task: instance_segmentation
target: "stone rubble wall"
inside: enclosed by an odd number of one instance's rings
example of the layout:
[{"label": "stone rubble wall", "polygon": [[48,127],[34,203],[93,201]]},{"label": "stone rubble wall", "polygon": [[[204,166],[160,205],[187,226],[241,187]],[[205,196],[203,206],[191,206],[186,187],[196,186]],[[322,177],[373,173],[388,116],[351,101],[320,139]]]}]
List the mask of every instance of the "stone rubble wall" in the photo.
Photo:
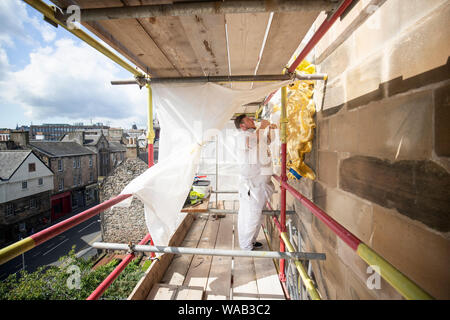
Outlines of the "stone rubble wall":
[{"label": "stone rubble wall", "polygon": [[[101,225],[103,241],[106,242],[126,243],[130,242],[137,243],[148,233],[145,223],[144,206],[140,200],[133,198],[130,208],[119,208],[109,209],[101,214]],[[103,202],[120,194],[120,193],[130,181],[144,172],[148,169],[146,163],[139,159],[127,159],[113,170],[104,180],[100,188],[100,202]]]}]

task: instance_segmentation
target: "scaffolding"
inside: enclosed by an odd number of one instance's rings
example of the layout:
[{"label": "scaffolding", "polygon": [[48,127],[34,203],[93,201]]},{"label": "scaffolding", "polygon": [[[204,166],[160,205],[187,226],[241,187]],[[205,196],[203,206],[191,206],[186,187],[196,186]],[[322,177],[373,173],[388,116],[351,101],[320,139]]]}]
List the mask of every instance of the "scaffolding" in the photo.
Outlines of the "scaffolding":
[{"label": "scaffolding", "polygon": [[[282,101],[280,122],[281,126],[281,176],[273,175],[280,186],[280,208],[279,212],[273,210],[268,203],[269,210],[263,213],[271,214],[280,234],[280,246],[279,251],[253,253],[257,256],[267,254],[267,258],[274,258],[279,259],[278,267],[280,280],[284,288],[287,297],[296,298],[305,298],[307,292],[308,297],[315,300],[321,299],[320,295],[311,276],[311,259],[326,259],[322,253],[309,253],[301,252],[301,238],[298,233],[297,245],[294,244],[294,229],[286,220],[287,213],[286,206],[286,195],[287,191],[311,212],[369,265],[375,265],[379,266],[380,275],[406,299],[434,299],[431,296],[387,261],[289,184],[287,180],[286,169],[286,124],[287,120],[286,107],[286,87],[282,87],[281,92]],[[159,80],[147,76],[130,65],[94,39],[79,29],[69,29],[62,20],[58,19],[54,9],[40,0],[23,0],[28,4],[43,14],[45,18],[63,27],[76,36],[87,43],[134,75],[136,80],[132,80],[113,84],[134,84],[145,85],[148,89],[148,130],[147,135],[149,146],[149,167],[153,166],[153,143],[154,137],[152,115],[153,111],[151,83]],[[0,265],[35,247],[126,199],[132,195],[127,194],[117,196],[94,207],[17,242],[0,250]],[[98,299],[123,270],[133,259],[137,251],[177,253],[198,252],[194,249],[153,246],[149,233],[135,246],[123,244],[93,244],[98,248],[125,250],[129,253],[115,269],[88,298],[88,300]],[[293,63],[283,71],[282,75],[263,80],[246,76],[240,79],[227,76],[212,78],[190,79],[194,81],[217,81],[221,82],[238,81],[272,81],[292,76],[297,77],[295,70],[299,63],[304,59],[333,24],[345,11],[352,4],[353,0],[343,0],[334,12],[322,24]],[[219,255],[253,255],[249,252],[241,251],[225,252],[202,250],[200,254]],[[302,284],[300,289],[293,284],[292,279],[301,280]],[[216,208],[216,212],[211,209],[210,213],[233,213]],[[172,80],[166,78],[164,81],[191,81],[187,78]],[[316,75],[317,79],[326,80],[326,75]],[[265,99],[264,103],[268,103],[273,93]],[[226,192],[236,191],[219,191],[216,185],[215,193]],[[300,259],[307,260],[307,265]],[[286,267],[285,258],[289,261]],[[148,241],[151,245],[147,246]]]}]

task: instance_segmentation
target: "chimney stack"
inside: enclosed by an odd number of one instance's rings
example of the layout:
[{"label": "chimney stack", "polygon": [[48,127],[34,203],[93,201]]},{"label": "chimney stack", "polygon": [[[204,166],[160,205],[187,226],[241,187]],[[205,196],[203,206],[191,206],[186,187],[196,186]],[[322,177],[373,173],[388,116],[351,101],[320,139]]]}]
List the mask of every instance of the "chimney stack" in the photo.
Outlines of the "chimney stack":
[{"label": "chimney stack", "polygon": [[10,135],[10,140],[14,142],[17,146],[23,149],[24,149],[28,148],[29,142],[29,133],[28,131],[18,130],[11,130]]}]

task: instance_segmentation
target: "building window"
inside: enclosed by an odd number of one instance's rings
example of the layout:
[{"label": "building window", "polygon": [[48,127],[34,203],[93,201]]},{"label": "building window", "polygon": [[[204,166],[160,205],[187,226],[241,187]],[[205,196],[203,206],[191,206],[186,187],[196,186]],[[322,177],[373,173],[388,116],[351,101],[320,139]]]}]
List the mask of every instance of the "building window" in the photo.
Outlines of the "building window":
[{"label": "building window", "polygon": [[33,172],[37,170],[36,169],[35,163],[30,163],[28,164],[29,172]]},{"label": "building window", "polygon": [[22,189],[27,189],[27,181],[22,181]]},{"label": "building window", "polygon": [[62,159],[58,159],[58,171],[61,171],[59,172],[63,171],[63,161]]},{"label": "building window", "polygon": [[77,177],[75,174],[73,177],[73,186],[76,186],[77,184]]},{"label": "building window", "polygon": [[82,185],[82,177],[80,174],[78,177],[78,185]]},{"label": "building window", "polygon": [[11,203],[7,204],[6,205],[6,209],[5,216],[9,216],[13,214],[14,212],[14,205]]},{"label": "building window", "polygon": [[38,181],[38,185],[43,185],[43,178],[39,178]]},{"label": "building window", "polygon": [[81,166],[81,157],[78,157],[77,160],[77,168],[80,168]]},{"label": "building window", "polygon": [[77,166],[77,159],[75,158],[73,158],[73,168],[76,168]]},{"label": "building window", "polygon": [[89,167],[92,167],[93,165],[93,157],[91,154],[89,157]]},{"label": "building window", "polygon": [[32,209],[36,208],[36,199],[30,199],[30,208],[34,208]]},{"label": "building window", "polygon": [[76,193],[72,194],[72,206],[73,208],[77,208],[78,206],[78,199],[76,194],[74,194]]},{"label": "building window", "polygon": [[90,183],[91,182],[95,179],[94,178],[93,172],[90,172],[89,179]]},{"label": "building window", "polygon": [[62,191],[64,188],[64,180],[65,179],[61,178],[60,177],[58,185],[59,187],[59,191]]}]

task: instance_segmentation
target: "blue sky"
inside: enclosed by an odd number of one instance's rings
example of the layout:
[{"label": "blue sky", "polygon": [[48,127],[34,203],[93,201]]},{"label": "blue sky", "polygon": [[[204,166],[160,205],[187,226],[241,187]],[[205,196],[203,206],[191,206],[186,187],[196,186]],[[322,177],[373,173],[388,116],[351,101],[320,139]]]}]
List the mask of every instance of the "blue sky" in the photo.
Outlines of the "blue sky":
[{"label": "blue sky", "polygon": [[139,90],[137,86],[111,86],[109,80],[131,79],[132,75],[86,44],[61,27],[55,28],[44,21],[41,14],[20,0],[0,0],[0,128],[15,128],[17,124],[24,125],[47,123],[72,123],[76,122],[93,123],[100,122],[129,129],[134,122],[141,128],[146,125],[146,90]]}]

